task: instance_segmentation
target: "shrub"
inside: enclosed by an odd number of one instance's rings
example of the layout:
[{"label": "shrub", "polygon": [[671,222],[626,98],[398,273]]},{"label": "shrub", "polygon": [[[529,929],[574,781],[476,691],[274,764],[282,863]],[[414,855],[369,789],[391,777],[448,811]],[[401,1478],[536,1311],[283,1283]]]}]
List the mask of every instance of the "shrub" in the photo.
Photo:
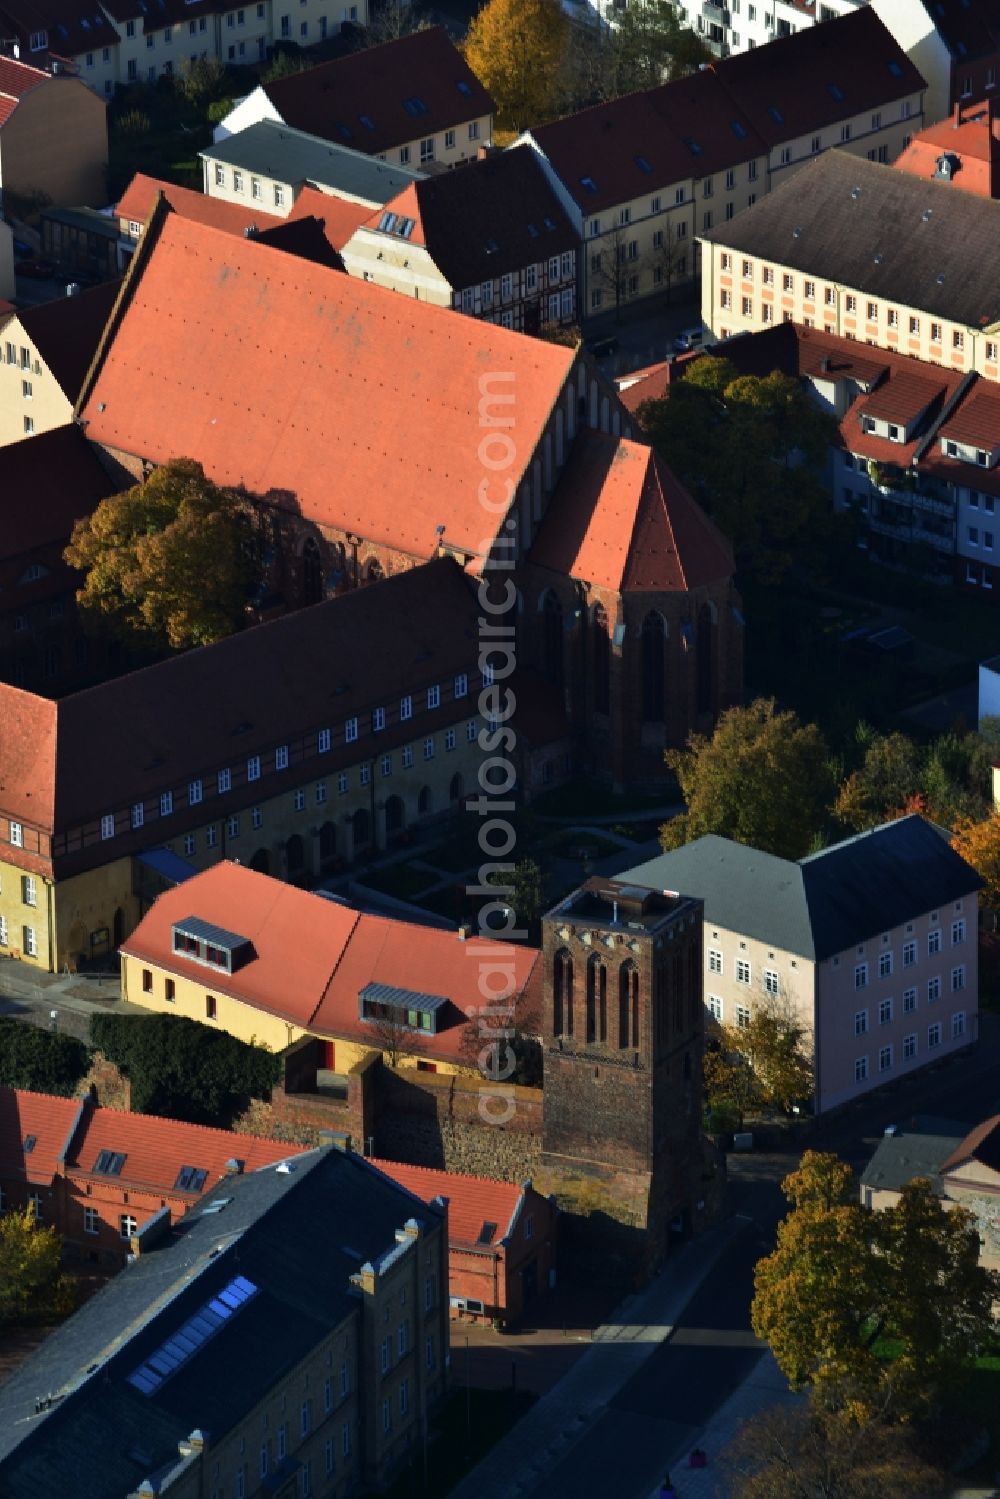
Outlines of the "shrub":
[{"label": "shrub", "polygon": [[73,1037],[49,1031],[23,1021],[6,1017],[0,1019],[0,1084],[8,1086],[70,1097],[91,1063],[87,1045]]}]

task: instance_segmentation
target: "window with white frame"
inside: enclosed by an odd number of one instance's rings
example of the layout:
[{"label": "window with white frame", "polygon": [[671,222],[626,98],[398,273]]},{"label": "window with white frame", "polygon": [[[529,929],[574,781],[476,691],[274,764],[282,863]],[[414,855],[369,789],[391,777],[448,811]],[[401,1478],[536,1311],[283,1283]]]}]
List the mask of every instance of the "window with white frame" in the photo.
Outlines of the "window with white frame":
[{"label": "window with white frame", "polygon": [[738,1004],[735,1009],[736,1017],[737,1029],[748,1029],[751,1021],[751,1012],[748,1006]]},{"label": "window with white frame", "polygon": [[305,808],[305,792],[304,788],[297,788],[293,794],[293,804],[295,812],[302,812]]},{"label": "window with white frame", "polygon": [[37,905],[37,897],[36,882],[34,877],[29,875],[24,875],[22,878],[22,904],[33,907]]},{"label": "window with white frame", "polygon": [[144,823],[144,804],[140,802],[133,805],[131,809],[131,825],[134,830],[142,827]]},{"label": "window with white frame", "polygon": [[197,779],[190,782],[188,788],[188,799],[189,805],[195,805],[199,803],[203,800],[203,784],[201,779]]},{"label": "window with white frame", "polygon": [[749,961],[744,959],[737,959],[735,965],[735,973],[736,981],[740,983],[749,985],[751,981],[751,965]]},{"label": "window with white frame", "polygon": [[928,1027],[927,1038],[928,1049],[934,1049],[941,1044],[942,1034],[942,1027],[940,1022],[935,1022]]},{"label": "window with white frame", "polygon": [[937,1002],[941,996],[941,978],[937,976],[928,980],[927,987],[927,998],[929,1003]]},{"label": "window with white frame", "polygon": [[866,987],[868,983],[868,965],[866,961],[865,963],[856,964],[854,971],[854,986],[856,990]]},{"label": "window with white frame", "polygon": [[435,743],[433,737],[426,737],[423,742],[423,757],[425,761],[433,758],[435,751]]},{"label": "window with white frame", "polygon": [[428,710],[435,709],[440,706],[440,688],[437,684],[427,689],[426,704]]},{"label": "window with white frame", "polygon": [[384,730],[386,726],[386,713],[384,707],[379,707],[372,710],[372,732],[380,732]]},{"label": "window with white frame", "polygon": [[401,721],[411,719],[413,713],[412,696],[407,695],[401,698],[400,705],[400,717]]},{"label": "window with white frame", "polygon": [[951,988],[952,992],[959,992],[965,989],[965,965],[959,965],[952,969],[951,974]]},{"label": "window with white frame", "polygon": [[101,834],[102,840],[107,840],[113,838],[115,834],[115,820],[113,814],[107,814],[101,817]]},{"label": "window with white frame", "polygon": [[720,1023],[723,1021],[724,1007],[722,998],[711,994],[708,998],[708,1009],[714,1020]]},{"label": "window with white frame", "polygon": [[255,806],[251,808],[251,825],[254,830],[259,830],[263,824],[263,814],[261,806]]},{"label": "window with white frame", "polygon": [[854,1070],[855,1082],[858,1083],[867,1080],[868,1074],[868,1055],[855,1059]]},{"label": "window with white frame", "polygon": [[951,1036],[952,1040],[956,1040],[960,1038],[965,1034],[966,1022],[965,1011],[958,1011],[953,1014],[951,1021]]},{"label": "window with white frame", "polygon": [[173,792],[168,790],[160,794],[160,816],[165,817],[170,816],[173,811]]},{"label": "window with white frame", "polygon": [[941,952],[942,944],[942,934],[939,928],[928,933],[928,954],[933,955]]},{"label": "window with white frame", "polygon": [[907,967],[915,965],[917,958],[917,946],[916,942],[911,940],[903,944],[902,954],[903,966]]},{"label": "window with white frame", "polygon": [[868,1027],[868,1012],[866,1008],[855,1012],[854,1023],[854,1031],[856,1036],[867,1033]]},{"label": "window with white frame", "polygon": [[911,1060],[917,1053],[917,1037],[916,1033],[910,1033],[903,1038],[903,1056],[904,1060]]},{"label": "window with white frame", "polygon": [[951,939],[952,945],[957,945],[964,942],[966,933],[966,924],[964,919],[953,921],[951,929]]},{"label": "window with white frame", "polygon": [[879,1002],[879,1024],[883,1026],[891,1023],[892,1019],[892,1009],[893,1003],[891,998],[885,998]]},{"label": "window with white frame", "polygon": [[902,1000],[904,1013],[912,1013],[917,1007],[917,991],[914,986],[903,991]]},{"label": "window with white frame", "polygon": [[893,1049],[891,1043],[880,1048],[879,1053],[879,1071],[884,1072],[891,1069],[892,1064]]},{"label": "window with white frame", "polygon": [[777,971],[766,969],[764,971],[764,990],[766,994],[774,996],[779,993],[779,976]]},{"label": "window with white frame", "polygon": [[122,1214],[119,1218],[119,1229],[120,1237],[125,1240],[129,1239],[138,1231],[138,1226],[137,1219],[132,1214]]},{"label": "window with white frame", "polygon": [[283,770],[289,767],[289,748],[286,744],[275,749],[275,770]]},{"label": "window with white frame", "polygon": [[248,758],[247,765],[247,781],[250,782],[259,780],[261,775],[261,761],[259,755],[255,755]]},{"label": "window with white frame", "polygon": [[231,771],[228,767],[218,770],[217,777],[217,788],[218,794],[225,794],[231,790]]},{"label": "window with white frame", "polygon": [[355,717],[348,719],[345,725],[345,741],[349,743],[354,742],[358,739],[358,719]]},{"label": "window with white frame", "polygon": [[708,969],[710,973],[723,974],[723,957],[721,951],[716,949],[709,949],[708,954]]},{"label": "window with white frame", "polygon": [[456,699],[463,698],[468,695],[469,686],[467,673],[461,673],[455,676],[454,683],[454,696]]},{"label": "window with white frame", "polygon": [[879,977],[883,978],[891,975],[893,970],[893,956],[891,951],[885,951],[879,954]]}]

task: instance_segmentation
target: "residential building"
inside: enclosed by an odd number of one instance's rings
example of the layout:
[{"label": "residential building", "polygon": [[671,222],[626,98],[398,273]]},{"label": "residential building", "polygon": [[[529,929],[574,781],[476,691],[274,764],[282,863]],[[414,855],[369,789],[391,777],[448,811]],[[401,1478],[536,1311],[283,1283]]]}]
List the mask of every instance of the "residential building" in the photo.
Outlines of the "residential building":
[{"label": "residential building", "polygon": [[0,55],[0,207],[6,197],[9,212],[16,200],[64,205],[100,203],[106,192],[108,146],[105,104],[78,80],[55,71],[49,72]]},{"label": "residential building", "polygon": [[97,1106],[88,1095],[71,1099],[3,1087],[0,1091],[0,1189],[7,1210],[33,1206],[37,1221],[57,1230],[63,1242],[65,1259],[84,1268],[95,1265],[102,1270],[122,1269],[136,1253],[133,1243],[154,1217],[160,1232],[237,1177],[297,1156],[306,1147],[241,1133]]},{"label": "residential building", "polygon": [[923,121],[923,79],[868,6],[842,18],[717,63],[687,77],[599,105],[525,133],[518,142],[537,151],[582,241],[580,300],[584,317],[598,315],[637,299],[666,294],[673,283],[693,279],[700,271],[698,239],[721,227],[836,146],[856,156],[892,162]]},{"label": "residential building", "polygon": [[259,121],[272,121],[404,167],[449,166],[476,159],[479,149],[492,143],[494,102],[442,27],[434,26],[285,77],[262,83],[221,121],[213,135],[217,143]]},{"label": "residential building", "polygon": [[918,1177],[927,1180],[945,1208],[960,1206],[973,1214],[980,1236],[980,1263],[989,1270],[1000,1270],[1000,1214],[996,1203],[1000,1189],[1000,1115],[993,1115],[971,1130],[964,1124],[920,1118],[886,1130],[862,1175],[860,1185],[861,1199],[865,1206],[878,1210],[896,1205],[904,1187]]},{"label": "residential building", "polygon": [[3,305],[15,296],[16,289],[13,244],[13,231],[9,225],[0,219],[0,327],[4,323],[4,315],[8,308]]},{"label": "residential building", "polygon": [[727,224],[703,234],[702,319],[718,337],[765,328],[779,321],[799,322],[962,372],[978,371],[992,380],[1000,378],[997,343],[1000,330],[1000,296],[990,272],[991,250],[1000,227],[1000,203],[955,191],[944,181],[922,181],[904,172],[889,171],[841,151],[831,151],[810,164],[797,178]]},{"label": "residential building", "polygon": [[286,218],[304,188],[312,186],[335,198],[372,209],[380,208],[423,174],[388,164],[345,146],[334,144],[269,121],[260,121],[202,151],[204,192],[208,197],[246,206],[260,205],[266,213]]},{"label": "residential building", "polygon": [[92,289],[27,308],[12,315],[0,329],[0,446],[62,427],[72,420],[75,404],[121,285],[112,281]]},{"label": "residential building", "polygon": [[872,7],[927,80],[926,120],[938,121],[950,114],[956,103],[983,100],[996,88],[1000,61],[1000,13],[994,0],[971,4],[963,0],[869,0]]},{"label": "residential building", "polygon": [[557,1208],[553,1199],[541,1195],[529,1181],[517,1184],[370,1157],[371,1164],[428,1204],[444,1199],[448,1206],[448,1265],[450,1316],[465,1321],[490,1320],[505,1326],[519,1325],[526,1307],[555,1284]]},{"label": "residential building", "polygon": [[922,179],[954,183],[956,187],[983,197],[1000,197],[1000,119],[995,95],[986,101],[971,105],[956,104],[949,118],[928,126],[916,134],[909,145],[895,161],[895,168]]},{"label": "residential building", "polygon": [[325,0],[300,0],[297,12],[282,15],[266,0],[253,0],[247,5],[235,5],[229,0],[117,0],[103,8],[89,5],[86,0],[1,0],[0,23],[5,41],[23,56],[29,55],[41,65],[77,77],[102,98],[111,99],[117,86],[182,76],[197,62],[211,60],[246,68],[268,60],[278,40],[291,40],[306,48],[336,35],[345,23],[365,27],[368,22],[367,0],[348,5]]},{"label": "residential building", "polygon": [[421,1441],[446,1388],[448,1353],[446,1208],[421,1202],[354,1154],[330,1149],[309,1152],[233,1178],[174,1227],[155,1217],[135,1239],[138,1259],[52,1333],[0,1387],[0,1489],[11,1499],[60,1491],[84,1499],[154,1491],[168,1499],[215,1493],[255,1498],[272,1493],[344,1497],[387,1486]]},{"label": "residential building", "polygon": [[[400,1065],[449,1072],[476,1069],[478,1034],[469,1032],[482,1002],[479,971],[495,952],[495,943],[467,934],[363,913],[227,860],[162,894],[122,946],[123,996],[128,1003],[163,1013],[180,1014],[281,1051],[307,1035],[322,1039],[324,1067],[343,1073],[368,1054],[384,1049],[378,1028],[387,1010],[398,1014]],[[511,1001],[526,1028],[539,1026],[538,950],[510,946]]]},{"label": "residential building", "polygon": [[704,1161],[701,1134],[702,1061],[705,1025],[701,998],[702,901],[675,892],[642,888],[625,879],[592,877],[548,912],[543,921],[544,994],[544,1079],[543,1166],[557,1173],[593,1180],[597,1194],[610,1183],[619,1205],[629,1204],[631,1222],[647,1229],[650,1246],[687,1236],[705,1222]]},{"label": "residential building", "polygon": [[[591,762],[598,739],[587,732],[596,715],[602,723],[599,773],[622,783],[627,776],[661,781],[664,744],[679,744],[741,695],[742,625],[729,552],[694,504],[640,445],[626,449],[631,422],[587,352],[534,339],[290,259],[167,213],[130,270],[125,295],[80,410],[89,439],[134,477],[181,450],[198,459],[215,482],[238,485],[264,507],[279,544],[274,589],[289,601],[319,597],[323,578],[354,588],[366,575],[398,573],[443,550],[477,573],[494,556],[515,564],[513,582],[526,602],[517,613],[519,737],[526,794]],[[505,425],[512,467],[496,490],[480,459],[484,413]],[[664,680],[643,705],[635,689],[606,695],[597,678],[638,682],[642,649]],[[564,500],[574,527],[546,541],[543,563],[532,566],[547,511],[571,481]],[[648,520],[667,548],[626,567],[635,528]],[[690,519],[683,567],[665,540],[672,506]],[[241,396],[235,407],[226,393],[236,346],[241,356]],[[596,443],[594,464],[564,477],[576,450]],[[575,527],[583,518],[594,544],[583,556]],[[651,614],[649,641],[625,627]],[[188,349],[197,329],[200,358],[192,368]],[[574,572],[560,577],[552,560],[557,554]],[[625,605],[622,593],[643,594]],[[694,622],[707,606],[703,630]],[[170,373],[184,365],[183,383]]]},{"label": "residential building", "polygon": [[715,4],[710,0],[707,4],[677,4],[678,19],[697,33],[717,56],[723,57],[757,48],[850,13],[865,0],[751,0],[728,0],[727,4]]},{"label": "residential building", "polygon": [[[441,558],[385,581],[233,635],[217,643],[52,701],[0,683],[0,753],[5,769],[0,811],[0,951],[54,970],[114,952],[142,916],[138,867],[145,856],[164,847],[198,869],[234,855],[295,882],[311,880],[375,851],[416,822],[446,813],[474,788],[480,756],[475,590],[452,560]],[[332,663],[320,678],[316,662]]]},{"label": "residential building", "polygon": [[0,678],[17,686],[55,692],[89,679],[105,664],[108,642],[88,638],[80,628],[75,599],[81,576],[64,561],[63,555],[75,522],[88,516],[115,488],[96,454],[75,425],[70,424],[0,447],[0,493],[11,498],[0,534]]},{"label": "residential building", "polygon": [[344,248],[348,273],[408,295],[524,332],[537,333],[543,324],[570,325],[577,321],[576,297],[578,237],[533,152],[511,151],[498,153],[454,173],[439,174],[411,184],[360,224]]},{"label": "residential building", "polygon": [[975,1043],[978,1032],[978,876],[951,848],[946,836],[919,816],[909,815],[795,862],[710,835],[621,874],[622,883],[659,890],[686,889],[705,903],[704,963],[701,980],[705,1008],[713,1020],[737,1027],[746,1025],[756,1010],[774,1005],[789,1011],[803,1027],[813,1047],[814,1111],[821,1114]]}]

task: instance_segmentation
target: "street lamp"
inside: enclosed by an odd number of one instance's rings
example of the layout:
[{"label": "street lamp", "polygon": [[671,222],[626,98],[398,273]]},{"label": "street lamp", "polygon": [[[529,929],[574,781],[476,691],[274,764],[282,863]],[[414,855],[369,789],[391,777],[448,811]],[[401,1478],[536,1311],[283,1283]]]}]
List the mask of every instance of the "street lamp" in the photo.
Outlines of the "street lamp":
[{"label": "street lamp", "polygon": [[57,1033],[58,1027],[58,1017],[59,1013],[57,1009],[51,1009],[49,1017],[52,1031]]}]

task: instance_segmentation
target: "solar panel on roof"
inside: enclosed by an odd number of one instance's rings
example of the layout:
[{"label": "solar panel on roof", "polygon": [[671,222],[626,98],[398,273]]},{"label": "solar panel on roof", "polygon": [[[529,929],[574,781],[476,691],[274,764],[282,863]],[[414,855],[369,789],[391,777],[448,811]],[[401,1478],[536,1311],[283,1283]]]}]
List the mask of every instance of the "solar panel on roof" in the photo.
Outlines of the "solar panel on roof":
[{"label": "solar panel on roof", "polygon": [[243,1276],[237,1276],[219,1291],[218,1295],[170,1336],[148,1359],[127,1377],[127,1382],[147,1396],[151,1396],[168,1377],[190,1359],[208,1338],[223,1325],[230,1316],[258,1292],[256,1285]]}]

